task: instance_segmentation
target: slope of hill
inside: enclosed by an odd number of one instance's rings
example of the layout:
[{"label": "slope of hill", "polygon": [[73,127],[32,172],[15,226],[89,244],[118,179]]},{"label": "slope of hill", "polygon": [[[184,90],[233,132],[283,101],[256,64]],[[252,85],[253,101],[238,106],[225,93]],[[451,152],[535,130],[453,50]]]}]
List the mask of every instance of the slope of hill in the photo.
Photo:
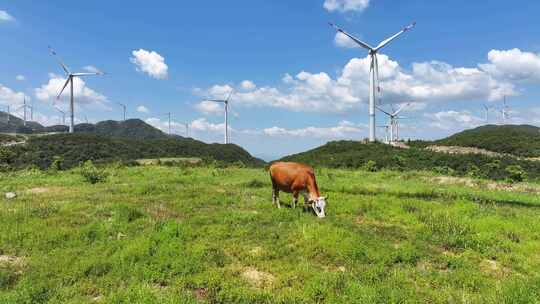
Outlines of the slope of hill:
[{"label": "slope of hill", "polygon": [[143,158],[174,157],[196,157],[219,160],[228,163],[241,162],[246,165],[253,166],[264,166],[264,161],[253,157],[241,147],[233,144],[226,145],[214,144],[208,144],[192,139],[176,137],[148,140],[133,139],[87,134],[57,134],[45,136],[32,137],[23,145],[8,147],[10,156],[7,161],[10,166],[20,168],[30,165],[35,165],[41,168],[48,168],[56,156],[63,157],[65,167],[69,168],[75,166],[84,161],[91,160],[99,162],[128,161]]},{"label": "slope of hill", "polygon": [[383,168],[401,170],[427,170],[447,174],[453,174],[461,176],[467,175],[495,179],[511,178],[514,170],[517,165],[532,179],[540,178],[540,162],[521,160],[514,157],[490,157],[485,155],[471,154],[460,155],[434,152],[419,148],[402,149],[379,143],[367,144],[355,141],[334,141],[312,150],[282,158],[283,161],[294,161],[306,163],[316,167],[345,168],[355,169],[364,167],[369,170],[375,170]]},{"label": "slope of hill", "polygon": [[113,121],[111,120],[99,122],[96,124],[80,124],[75,127],[75,133],[87,133],[115,137],[142,139],[152,139],[167,138],[168,136],[158,129],[153,127],[140,119],[131,119],[124,121]]},{"label": "slope of hill", "polygon": [[486,125],[458,133],[446,138],[432,142],[432,144],[444,146],[450,146],[473,147],[500,153],[504,153],[524,157],[540,157],[540,128],[529,125]]}]

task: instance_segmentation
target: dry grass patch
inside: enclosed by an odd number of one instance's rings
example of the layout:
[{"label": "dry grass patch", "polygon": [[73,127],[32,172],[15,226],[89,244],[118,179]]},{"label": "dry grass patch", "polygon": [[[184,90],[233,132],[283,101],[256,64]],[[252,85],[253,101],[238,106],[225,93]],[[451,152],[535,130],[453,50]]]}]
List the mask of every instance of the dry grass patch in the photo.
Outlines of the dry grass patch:
[{"label": "dry grass patch", "polygon": [[275,278],[272,274],[265,272],[260,271],[252,267],[248,267],[242,272],[242,276],[248,283],[254,287],[258,288],[262,288],[269,287],[274,283],[275,279]]}]

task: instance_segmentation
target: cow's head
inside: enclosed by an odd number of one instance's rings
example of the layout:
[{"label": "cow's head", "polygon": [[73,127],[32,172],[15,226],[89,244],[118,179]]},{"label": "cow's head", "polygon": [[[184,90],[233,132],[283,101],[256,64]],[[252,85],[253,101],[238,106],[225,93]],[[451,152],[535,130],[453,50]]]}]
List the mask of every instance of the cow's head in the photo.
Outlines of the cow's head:
[{"label": "cow's head", "polygon": [[312,200],[312,205],[311,203],[312,208],[316,214],[319,218],[323,218],[325,217],[326,197],[320,197],[313,201]]}]

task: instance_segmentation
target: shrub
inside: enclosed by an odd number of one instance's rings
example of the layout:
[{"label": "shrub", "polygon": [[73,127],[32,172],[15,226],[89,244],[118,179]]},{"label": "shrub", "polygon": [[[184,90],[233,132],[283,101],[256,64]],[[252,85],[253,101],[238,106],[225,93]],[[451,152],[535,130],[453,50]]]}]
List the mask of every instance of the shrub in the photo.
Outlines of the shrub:
[{"label": "shrub", "polygon": [[80,173],[84,180],[89,183],[94,184],[101,182],[105,182],[108,176],[108,173],[103,170],[98,169],[93,163],[91,160],[87,160],[80,168]]},{"label": "shrub", "polygon": [[49,168],[49,170],[54,171],[59,171],[63,169],[63,164],[64,160],[63,157],[59,156],[55,156],[54,155],[53,160]]},{"label": "shrub", "polygon": [[479,167],[473,164],[469,166],[467,170],[467,176],[470,177],[476,178],[481,177],[481,172]]},{"label": "shrub", "polygon": [[364,171],[371,172],[376,172],[378,171],[378,167],[376,162],[372,160],[368,160],[362,167]]},{"label": "shrub", "polygon": [[520,165],[511,165],[505,168],[505,170],[508,175],[507,180],[509,182],[521,182],[525,180],[527,176],[526,172],[524,171]]}]

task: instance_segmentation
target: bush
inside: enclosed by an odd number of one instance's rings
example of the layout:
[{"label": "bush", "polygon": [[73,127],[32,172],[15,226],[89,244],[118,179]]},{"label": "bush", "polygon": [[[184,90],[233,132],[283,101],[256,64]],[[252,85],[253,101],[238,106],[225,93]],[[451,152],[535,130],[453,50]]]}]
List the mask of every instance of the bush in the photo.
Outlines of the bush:
[{"label": "bush", "polygon": [[100,183],[101,182],[105,182],[108,176],[108,174],[106,171],[98,169],[93,163],[91,160],[87,160],[80,168],[80,173],[86,182],[88,182],[92,184]]},{"label": "bush", "polygon": [[521,182],[525,180],[527,176],[526,172],[524,171],[520,165],[511,165],[507,167],[506,168],[505,170],[508,174],[507,181],[510,182]]},{"label": "bush", "polygon": [[469,166],[467,170],[467,175],[468,177],[477,178],[481,177],[481,172],[479,167],[473,164]]},{"label": "bush", "polygon": [[362,167],[364,171],[371,172],[376,172],[378,171],[378,167],[376,162],[372,160],[368,160]]},{"label": "bush", "polygon": [[63,164],[64,160],[63,157],[59,156],[55,156],[54,155],[53,160],[49,168],[49,170],[54,171],[59,171],[63,169]]}]

